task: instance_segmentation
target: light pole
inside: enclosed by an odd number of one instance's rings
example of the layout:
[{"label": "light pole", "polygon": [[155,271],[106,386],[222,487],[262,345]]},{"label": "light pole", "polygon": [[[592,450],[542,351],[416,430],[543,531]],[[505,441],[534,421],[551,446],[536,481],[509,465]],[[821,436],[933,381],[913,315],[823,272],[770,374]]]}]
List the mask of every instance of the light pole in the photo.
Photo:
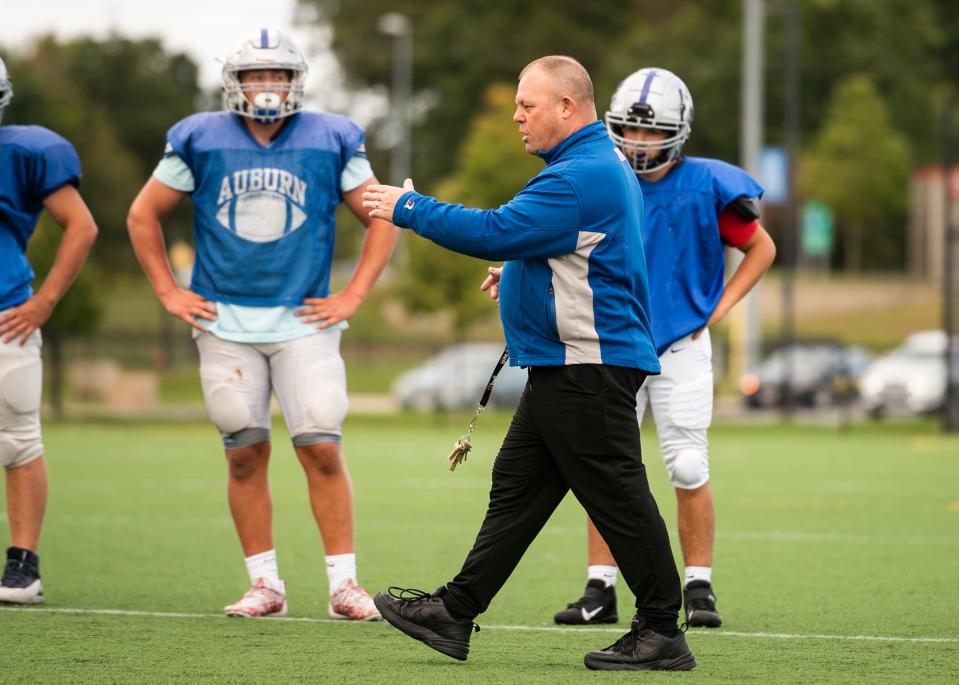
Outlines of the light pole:
[{"label": "light pole", "polygon": [[411,176],[411,110],[412,84],[413,34],[413,21],[407,16],[401,13],[391,12],[380,16],[377,25],[379,31],[393,39],[392,64],[392,76],[390,92],[390,110],[393,121],[390,125],[395,126],[398,134],[390,153],[390,183],[401,186],[404,179]]}]

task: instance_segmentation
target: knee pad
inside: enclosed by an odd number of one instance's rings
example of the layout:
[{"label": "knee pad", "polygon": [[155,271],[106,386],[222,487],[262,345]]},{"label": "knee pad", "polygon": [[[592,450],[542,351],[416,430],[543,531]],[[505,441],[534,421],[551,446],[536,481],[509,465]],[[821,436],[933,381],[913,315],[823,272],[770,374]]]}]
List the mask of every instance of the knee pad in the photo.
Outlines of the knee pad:
[{"label": "knee pad", "polygon": [[[305,426],[303,433],[331,436],[334,441],[341,433],[342,423],[346,416],[348,408],[348,399],[344,388],[337,384],[331,383],[325,383],[309,392],[300,393],[306,404],[304,412],[309,421],[309,425]],[[325,440],[314,440],[320,442]]]},{"label": "knee pad", "polygon": [[251,412],[243,398],[225,382],[220,382],[212,386],[206,394],[206,402],[209,416],[211,420],[221,433],[228,435],[236,433],[249,426],[251,422]]},{"label": "knee pad", "polygon": [[669,457],[665,459],[671,482],[674,487],[684,489],[697,489],[709,481],[709,471],[708,456],[706,452],[700,449],[686,448],[677,450]]},{"label": "knee pad", "polygon": [[43,452],[41,440],[39,417],[42,386],[42,364],[38,356],[22,360],[17,360],[12,367],[0,368],[0,465],[8,469],[23,465],[41,456]]}]

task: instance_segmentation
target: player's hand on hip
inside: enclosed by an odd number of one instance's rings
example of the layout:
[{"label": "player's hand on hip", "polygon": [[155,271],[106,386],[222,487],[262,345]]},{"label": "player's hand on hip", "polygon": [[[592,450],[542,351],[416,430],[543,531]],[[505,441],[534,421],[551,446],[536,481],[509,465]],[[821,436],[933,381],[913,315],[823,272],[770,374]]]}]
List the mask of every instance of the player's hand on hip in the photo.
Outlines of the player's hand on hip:
[{"label": "player's hand on hip", "polygon": [[481,290],[486,291],[488,290],[492,299],[498,302],[499,298],[499,284],[502,272],[502,267],[488,267],[488,276],[480,286]]},{"label": "player's hand on hip", "polygon": [[195,320],[199,318],[211,320],[216,320],[216,305],[199,294],[189,290],[178,288],[160,297],[162,304],[171,315],[182,320],[192,327],[201,331],[206,330]]},{"label": "player's hand on hip", "polygon": [[24,345],[32,334],[48,320],[52,313],[55,305],[50,301],[35,294],[30,298],[21,304],[8,310],[0,319],[0,334],[4,343],[9,343],[20,338],[20,345]]},{"label": "player's hand on hip", "polygon": [[300,317],[304,323],[315,323],[317,329],[324,329],[349,318],[354,314],[362,303],[363,298],[351,292],[345,290],[322,298],[304,298],[304,308],[295,312],[296,316]]},{"label": "player's hand on hip", "polygon": [[398,199],[407,192],[414,191],[412,180],[407,177],[402,188],[394,186],[373,184],[367,187],[362,196],[362,203],[363,207],[370,209],[369,217],[383,219],[392,223],[395,206]]}]

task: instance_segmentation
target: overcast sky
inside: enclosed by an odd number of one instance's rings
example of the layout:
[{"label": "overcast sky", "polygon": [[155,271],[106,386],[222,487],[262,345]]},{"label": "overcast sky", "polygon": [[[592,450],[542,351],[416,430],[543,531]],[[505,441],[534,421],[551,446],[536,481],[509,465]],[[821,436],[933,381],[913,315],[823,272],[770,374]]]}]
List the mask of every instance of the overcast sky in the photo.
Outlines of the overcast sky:
[{"label": "overcast sky", "polygon": [[206,90],[220,85],[220,65],[217,61],[236,49],[246,37],[254,35],[264,26],[277,29],[289,34],[306,54],[310,67],[307,92],[313,105],[336,111],[348,110],[359,119],[367,119],[376,113],[377,103],[383,97],[368,94],[358,102],[346,100],[336,62],[328,48],[325,32],[306,21],[295,21],[296,0],[0,0],[0,44],[9,49],[24,49],[38,36],[49,33],[61,38],[89,35],[102,39],[113,33],[134,38],[159,37],[168,50],[188,53],[199,66],[201,83]]}]

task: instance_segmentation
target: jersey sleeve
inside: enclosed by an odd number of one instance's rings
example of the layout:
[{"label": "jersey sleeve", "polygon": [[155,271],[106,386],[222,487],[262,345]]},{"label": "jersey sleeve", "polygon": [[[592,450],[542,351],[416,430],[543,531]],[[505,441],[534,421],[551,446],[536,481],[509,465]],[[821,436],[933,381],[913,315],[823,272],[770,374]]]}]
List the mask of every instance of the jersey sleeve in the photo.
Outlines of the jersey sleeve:
[{"label": "jersey sleeve", "polygon": [[717,214],[721,214],[731,203],[741,198],[751,198],[758,199],[762,197],[764,190],[760,184],[747,173],[736,166],[716,160],[709,160],[708,168],[712,178],[713,192]]},{"label": "jersey sleeve", "polygon": [[168,151],[158,164],[153,173],[154,177],[163,184],[175,190],[187,193],[192,193],[196,189],[195,179],[193,173],[180,156],[174,152],[168,144]]},{"label": "jersey sleeve", "polygon": [[374,176],[371,165],[364,154],[357,154],[351,158],[341,174],[340,180],[341,192],[346,193],[358,188]]},{"label": "jersey sleeve", "polygon": [[752,238],[759,226],[757,220],[745,218],[731,206],[727,206],[718,217],[718,226],[721,239],[724,244],[735,248],[742,248]]},{"label": "jersey sleeve", "polygon": [[51,194],[66,185],[79,186],[81,175],[80,161],[75,150],[67,140],[62,140],[44,149],[36,165],[36,177],[33,184],[41,201],[45,199]]}]

